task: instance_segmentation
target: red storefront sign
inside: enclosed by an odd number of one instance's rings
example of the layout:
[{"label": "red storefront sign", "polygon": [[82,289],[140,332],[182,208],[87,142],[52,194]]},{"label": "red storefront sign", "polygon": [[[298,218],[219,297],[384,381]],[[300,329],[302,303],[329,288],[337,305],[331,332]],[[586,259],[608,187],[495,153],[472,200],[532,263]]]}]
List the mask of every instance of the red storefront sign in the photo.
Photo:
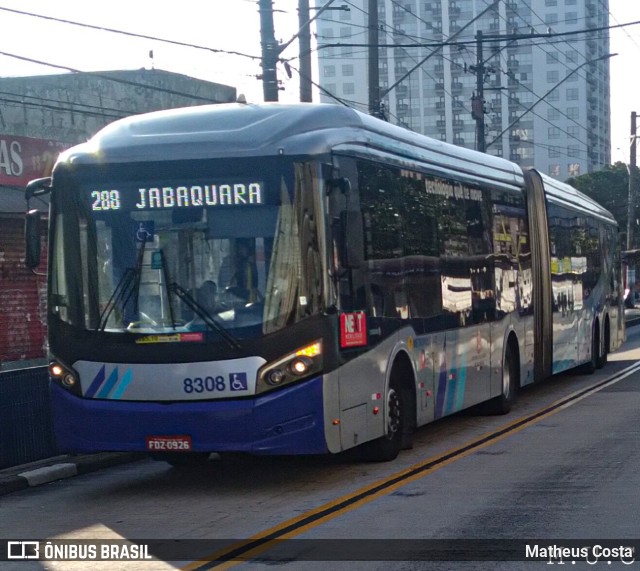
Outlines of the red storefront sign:
[{"label": "red storefront sign", "polygon": [[54,164],[60,152],[72,145],[51,140],[7,135],[0,135],[0,185],[23,187],[31,180],[50,175]]}]

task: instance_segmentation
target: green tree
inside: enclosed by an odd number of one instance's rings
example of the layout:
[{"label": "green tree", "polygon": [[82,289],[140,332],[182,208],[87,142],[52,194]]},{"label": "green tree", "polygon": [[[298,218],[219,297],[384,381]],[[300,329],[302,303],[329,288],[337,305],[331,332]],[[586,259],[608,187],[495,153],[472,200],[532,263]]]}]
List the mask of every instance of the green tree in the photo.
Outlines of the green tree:
[{"label": "green tree", "polygon": [[[628,166],[621,162],[617,162],[613,165],[605,166],[602,170],[584,175],[569,178],[566,182],[596,201],[610,211],[618,223],[622,247],[626,246],[628,210],[629,176]],[[635,196],[635,205],[636,219],[640,216],[640,196],[636,187]],[[633,234],[635,244],[640,243],[639,228],[636,220]],[[640,180],[638,173],[635,180]]]}]

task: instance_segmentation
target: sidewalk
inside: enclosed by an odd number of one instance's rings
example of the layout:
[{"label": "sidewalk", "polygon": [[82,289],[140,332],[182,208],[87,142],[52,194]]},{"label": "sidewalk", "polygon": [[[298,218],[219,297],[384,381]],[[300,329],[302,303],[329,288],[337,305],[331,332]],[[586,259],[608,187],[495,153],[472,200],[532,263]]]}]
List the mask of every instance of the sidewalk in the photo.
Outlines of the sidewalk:
[{"label": "sidewalk", "polygon": [[139,460],[146,457],[142,454],[128,453],[102,453],[98,454],[76,455],[61,455],[26,464],[0,470],[0,496],[31,487],[74,476],[89,473],[105,468]]},{"label": "sidewalk", "polygon": [[632,327],[636,325],[640,324],[640,305],[637,305],[633,308],[625,309],[625,319],[626,327]]},{"label": "sidewalk", "polygon": [[[92,472],[109,467],[140,460],[145,458],[145,454],[129,453],[102,453],[98,454],[76,455],[61,455],[31,463],[0,470],[0,496],[31,487],[78,475]],[[625,309],[625,319],[627,327],[632,327],[640,324],[640,306],[630,309]]]}]

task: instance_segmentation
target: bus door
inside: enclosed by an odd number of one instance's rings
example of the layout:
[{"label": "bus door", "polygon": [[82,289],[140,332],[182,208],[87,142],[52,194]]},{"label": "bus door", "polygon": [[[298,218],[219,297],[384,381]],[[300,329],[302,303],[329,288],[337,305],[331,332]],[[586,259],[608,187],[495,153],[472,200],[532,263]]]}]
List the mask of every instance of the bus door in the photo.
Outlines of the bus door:
[{"label": "bus door", "polygon": [[495,302],[490,270],[485,266],[490,262],[483,256],[473,257],[466,257],[443,258],[441,268],[442,303],[443,313],[450,321],[441,352],[443,362],[436,373],[436,417],[452,413],[487,399],[490,394],[490,371],[491,325],[495,312]]}]

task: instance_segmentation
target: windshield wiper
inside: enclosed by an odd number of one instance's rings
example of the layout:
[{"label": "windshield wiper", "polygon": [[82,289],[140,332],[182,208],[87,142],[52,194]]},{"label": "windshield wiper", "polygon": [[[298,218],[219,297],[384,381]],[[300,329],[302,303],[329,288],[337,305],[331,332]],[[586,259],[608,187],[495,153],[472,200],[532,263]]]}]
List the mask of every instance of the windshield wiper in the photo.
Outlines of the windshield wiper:
[{"label": "windshield wiper", "polygon": [[[98,327],[98,331],[104,331],[108,322],[110,316],[118,302],[122,302],[123,309],[127,305],[131,296],[134,291],[139,292],[141,275],[141,271],[145,248],[145,243],[143,242],[138,253],[136,268],[126,268],[122,276],[113,292],[100,316]],[[138,296],[136,293],[135,304],[135,312],[137,313]]]},{"label": "windshield wiper", "polygon": [[239,341],[221,325],[220,325],[206,309],[196,301],[190,293],[177,283],[173,281],[168,288],[173,292],[193,311],[213,330],[220,334],[220,335],[230,347],[237,349],[241,348]]},{"label": "windshield wiper", "polygon": [[126,268],[122,276],[99,318],[98,330],[103,331],[105,330],[108,320],[116,305],[116,304],[124,299],[123,306],[126,306],[135,288],[130,287],[136,282],[136,270],[133,268]]}]

